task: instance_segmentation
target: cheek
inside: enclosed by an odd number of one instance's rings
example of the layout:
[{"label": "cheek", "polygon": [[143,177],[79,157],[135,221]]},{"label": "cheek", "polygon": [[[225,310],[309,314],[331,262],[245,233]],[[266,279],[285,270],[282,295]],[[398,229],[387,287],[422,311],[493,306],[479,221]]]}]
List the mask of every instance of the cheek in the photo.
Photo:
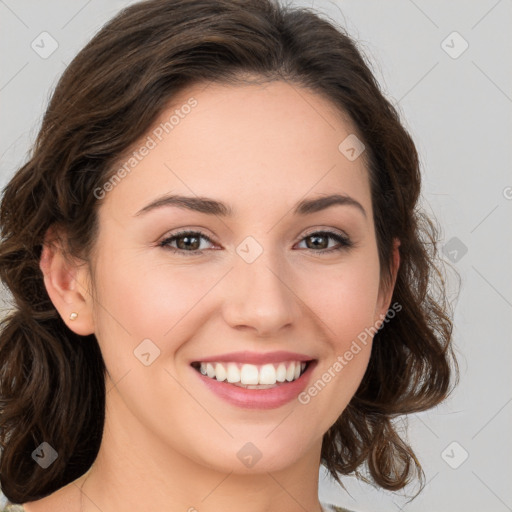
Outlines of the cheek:
[{"label": "cheek", "polygon": [[300,403],[306,405],[312,417],[324,416],[322,428],[329,428],[345,408],[356,391],[365,373],[371,353],[372,339],[375,332],[375,308],[378,295],[379,281],[379,270],[377,254],[369,254],[365,257],[355,258],[330,273],[319,274],[309,295],[309,304],[321,321],[322,331],[318,334],[324,340],[322,358],[310,385],[299,399]]},{"label": "cheek", "polygon": [[[162,354],[171,354],[177,349],[180,342],[175,340],[185,339],[194,333],[189,333],[190,319],[197,318],[197,314],[205,308],[197,309],[204,297],[220,278],[224,272],[215,272],[213,268],[201,270],[192,264],[183,265],[167,264],[161,257],[158,261],[144,260],[135,258],[104,258],[98,268],[96,277],[99,284],[96,329],[98,339],[104,340],[105,360],[110,353],[111,358],[124,358],[126,363],[132,364],[133,350],[145,339],[152,339]],[[122,359],[116,359],[115,363],[120,364]],[[117,340],[115,345],[109,340]]]},{"label": "cheek", "polygon": [[356,337],[360,332],[374,324],[374,319],[379,287],[379,268],[378,259],[370,254],[365,257],[355,257],[343,264],[322,272],[318,272],[313,282],[304,288],[303,296],[308,297],[308,304],[324,323],[326,327],[325,331],[338,346],[338,349],[343,350],[346,344],[350,344],[350,340]]}]

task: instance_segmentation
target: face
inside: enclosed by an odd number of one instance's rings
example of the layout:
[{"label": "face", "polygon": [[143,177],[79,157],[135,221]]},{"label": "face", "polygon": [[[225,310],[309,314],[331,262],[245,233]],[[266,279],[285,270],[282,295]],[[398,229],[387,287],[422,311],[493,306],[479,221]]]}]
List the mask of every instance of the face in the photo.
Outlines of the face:
[{"label": "face", "polygon": [[[282,469],[320,449],[322,437],[346,407],[365,373],[371,350],[371,335],[363,344],[361,334],[377,324],[389,306],[389,295],[379,291],[380,272],[368,175],[363,158],[349,159],[337,146],[355,131],[327,101],[312,92],[281,82],[260,85],[200,85],[182,92],[135,148],[136,154],[117,180],[102,188],[99,211],[99,232],[93,260],[95,301],[89,300],[96,333],[108,371],[118,391],[107,395],[107,415],[123,410],[126,428],[135,425],[167,449],[205,466],[227,472],[272,471]],[[262,454],[254,469],[240,462],[243,455]],[[304,203],[337,195],[338,201]]]}]

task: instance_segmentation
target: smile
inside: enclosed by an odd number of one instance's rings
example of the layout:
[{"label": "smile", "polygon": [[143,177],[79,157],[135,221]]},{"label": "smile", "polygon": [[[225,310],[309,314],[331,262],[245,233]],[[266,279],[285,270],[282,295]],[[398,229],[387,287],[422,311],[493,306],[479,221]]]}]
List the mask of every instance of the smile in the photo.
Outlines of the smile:
[{"label": "smile", "polygon": [[261,365],[237,363],[238,362],[196,362],[191,365],[203,375],[211,379],[236,385],[250,389],[268,389],[285,382],[292,382],[300,378],[306,369],[308,363],[301,361],[286,361],[288,362],[270,363]]},{"label": "smile", "polygon": [[192,370],[208,391],[212,393],[231,406],[244,409],[263,410],[275,409],[297,400],[298,395],[305,389],[318,362],[317,360],[295,360],[291,359],[278,361],[275,354],[273,362],[268,362],[269,356],[260,357],[268,360],[262,364],[230,361],[226,356],[223,361],[216,361],[214,357],[209,361],[196,361],[191,363]]}]

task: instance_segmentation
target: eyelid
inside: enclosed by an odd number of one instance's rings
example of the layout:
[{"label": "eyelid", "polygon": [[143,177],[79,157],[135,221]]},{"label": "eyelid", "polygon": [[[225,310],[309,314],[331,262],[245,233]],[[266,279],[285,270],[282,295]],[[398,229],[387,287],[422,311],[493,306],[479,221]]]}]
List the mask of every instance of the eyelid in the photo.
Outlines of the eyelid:
[{"label": "eyelid", "polygon": [[304,238],[312,235],[318,233],[322,233],[335,234],[348,240],[350,240],[350,236],[344,231],[337,228],[327,227],[316,227],[306,231],[306,233],[302,234],[298,240],[299,242]]},{"label": "eyelid", "polygon": [[[178,229],[178,231],[172,231],[166,234],[157,241],[155,245],[163,247],[165,242],[190,234],[196,235],[200,239],[204,239],[213,245],[221,245],[217,243],[213,237],[207,234],[202,230],[205,228],[185,228],[183,229]],[[188,251],[189,253],[194,254],[194,251]],[[197,250],[198,253],[203,251]]]},{"label": "eyelid", "polygon": [[209,234],[209,230],[203,227],[199,227],[193,226],[189,227],[178,228],[172,229],[168,231],[163,235],[159,237],[155,243],[157,245],[166,240],[180,235],[192,233],[194,234],[198,234],[202,237],[206,238],[213,243],[219,245],[215,240],[214,236]]}]

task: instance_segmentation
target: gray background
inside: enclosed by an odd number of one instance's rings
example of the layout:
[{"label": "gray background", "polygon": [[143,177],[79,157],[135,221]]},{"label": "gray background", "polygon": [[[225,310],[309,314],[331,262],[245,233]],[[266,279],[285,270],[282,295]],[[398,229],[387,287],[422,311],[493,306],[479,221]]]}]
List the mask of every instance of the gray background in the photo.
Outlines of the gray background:
[{"label": "gray background", "polygon": [[[512,378],[510,368],[512,349],[510,335],[512,324],[512,249],[510,224],[512,209],[511,137],[512,133],[512,32],[512,0],[461,1],[393,0],[291,2],[316,8],[342,25],[359,41],[388,97],[396,104],[420,151],[424,178],[423,207],[435,213],[443,229],[441,246],[463,279],[455,310],[455,341],[461,367],[461,383],[448,402],[437,409],[408,417],[409,437],[425,470],[428,484],[418,498],[408,503],[415,486],[398,493],[385,492],[346,477],[346,492],[320,472],[320,498],[359,511],[491,512],[512,511],[511,461]],[[21,0],[0,0],[0,186],[4,186],[17,167],[22,164],[36,135],[49,95],[66,65],[108,18],[130,2],[110,0],[49,0],[44,2]],[[59,44],[54,53],[43,59],[30,45],[40,41],[44,30]]]}]

